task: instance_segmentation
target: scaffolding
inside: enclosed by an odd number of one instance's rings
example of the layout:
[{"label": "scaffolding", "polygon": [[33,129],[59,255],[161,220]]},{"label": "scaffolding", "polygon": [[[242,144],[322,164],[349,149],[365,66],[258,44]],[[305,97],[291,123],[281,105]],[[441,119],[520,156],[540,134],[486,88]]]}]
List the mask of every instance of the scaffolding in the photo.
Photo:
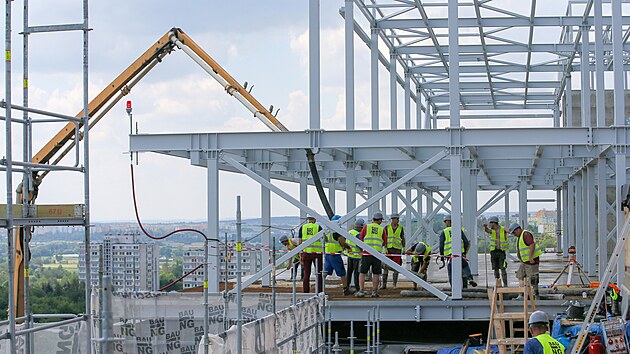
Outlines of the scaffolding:
[{"label": "scaffolding", "polygon": [[[89,36],[88,1],[82,0],[82,23],[35,26],[29,24],[29,1],[24,0],[23,15],[23,55],[23,106],[12,103],[12,1],[7,1],[5,11],[5,49],[6,53],[5,70],[5,97],[1,104],[5,110],[5,115],[1,118],[5,121],[6,147],[1,169],[6,174],[6,196],[7,204],[3,207],[2,225],[7,231],[8,259],[8,310],[7,331],[2,335],[2,339],[8,339],[10,353],[17,352],[17,337],[24,336],[22,351],[30,354],[34,351],[33,334],[46,329],[67,325],[77,322],[89,323],[91,317],[90,294],[90,266],[89,157],[88,74],[88,40]],[[84,243],[85,247],[86,271],[85,298],[86,302],[84,314],[33,314],[30,309],[29,292],[29,244],[32,226],[68,225],[83,226],[85,231]],[[29,36],[35,34],[69,31],[82,31],[82,97],[83,111],[75,117],[29,107]],[[67,152],[74,150],[74,163],[70,165],[59,164],[60,160],[53,164],[34,159],[33,152],[33,131],[36,126],[50,123],[67,123],[66,128],[70,131],[74,130],[74,144]],[[34,203],[37,195],[39,183],[49,172],[68,171],[81,173],[83,177],[83,203],[68,205],[38,205]],[[14,158],[12,136],[12,128],[15,123],[22,127],[22,159]],[[24,259],[23,275],[15,274],[16,248],[21,251],[18,255]],[[12,194],[15,186],[13,181],[14,173],[22,174],[22,181],[16,188],[18,196],[15,201]],[[34,326],[36,320],[41,318],[63,319],[58,322],[44,325]],[[86,347],[90,349],[92,342],[90,331],[86,331]],[[16,111],[22,111],[22,119],[14,116]],[[22,322],[19,331],[16,326],[18,322]]]}]

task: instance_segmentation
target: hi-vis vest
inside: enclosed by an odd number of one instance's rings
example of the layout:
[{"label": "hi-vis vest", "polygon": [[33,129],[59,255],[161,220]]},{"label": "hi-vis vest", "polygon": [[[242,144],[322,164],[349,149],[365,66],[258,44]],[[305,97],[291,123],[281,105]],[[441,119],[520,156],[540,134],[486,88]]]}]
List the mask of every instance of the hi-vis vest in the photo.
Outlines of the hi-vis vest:
[{"label": "hi-vis vest", "polygon": [[366,226],[366,232],[363,241],[365,243],[378,252],[382,252],[383,248],[383,241],[382,236],[384,228],[376,223],[371,223]]},{"label": "hi-vis vest", "polygon": [[[529,262],[530,258],[530,248],[524,241],[524,234],[525,232],[529,232],[531,235],[531,232],[525,230],[523,230],[520,237],[519,238],[518,242],[519,254],[520,254],[519,259],[524,263]],[[535,243],[535,248],[533,258],[535,258],[539,257],[542,253],[541,249],[537,243]]]},{"label": "hi-vis vest", "polygon": [[[499,239],[500,245],[500,249],[506,252],[509,248],[508,239],[504,227],[500,227],[500,241]],[[497,235],[496,230],[492,229],[491,232],[491,240],[490,251],[494,251],[496,247],[496,243]]]},{"label": "hi-vis vest", "polygon": [[393,229],[391,225],[391,224],[387,226],[387,248],[402,249],[403,245],[402,244],[402,237],[401,237],[403,229],[401,225],[398,225],[395,231]]},{"label": "hi-vis vest", "polygon": [[[344,253],[350,258],[357,259],[361,258],[361,249],[352,241],[348,239],[346,239],[346,243],[350,246],[350,250],[344,250]],[[358,238],[360,234],[360,232],[355,229],[353,229],[349,231],[350,234]]]},{"label": "hi-vis vest", "polygon": [[543,348],[545,354],[564,354],[566,348],[562,344],[546,333],[539,335],[533,338],[539,341]]},{"label": "hi-vis vest", "polygon": [[[291,237],[290,239],[289,237],[288,242],[287,249],[290,250],[296,249],[295,248],[299,245],[294,244]],[[298,260],[298,262],[300,258],[299,254],[293,257],[294,262],[295,261]]]},{"label": "hi-vis vest", "polygon": [[[448,256],[452,255],[452,240],[451,233],[452,227],[448,227],[444,229],[445,238],[444,249],[444,256]],[[465,251],[465,246],[462,237],[462,255]],[[464,232],[464,228],[462,226],[462,232]]]},{"label": "hi-vis vest", "polygon": [[[419,242],[419,244],[424,244],[426,249],[425,253],[423,255],[424,257],[428,256],[431,252],[432,250],[430,246],[427,243],[423,242]],[[413,263],[417,263],[419,260],[418,255],[415,255],[415,250],[414,252],[414,256],[412,257],[412,261]]]},{"label": "hi-vis vest", "polygon": [[[307,223],[302,226],[302,242],[306,241],[317,234],[319,229],[319,225],[314,223]],[[309,253],[320,253],[322,248],[321,240],[318,240],[308,247],[304,249],[304,252]]]},{"label": "hi-vis vest", "polygon": [[327,254],[332,254],[341,253],[343,249],[339,242],[335,240],[334,239],[332,233],[328,233],[327,235],[326,233],[327,240],[326,238],[325,250]]}]

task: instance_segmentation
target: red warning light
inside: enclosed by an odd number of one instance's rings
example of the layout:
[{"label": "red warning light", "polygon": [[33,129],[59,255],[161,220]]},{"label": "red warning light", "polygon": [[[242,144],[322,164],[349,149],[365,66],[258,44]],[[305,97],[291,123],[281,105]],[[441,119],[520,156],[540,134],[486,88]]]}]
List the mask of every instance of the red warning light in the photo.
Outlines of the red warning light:
[{"label": "red warning light", "polygon": [[132,104],[130,100],[129,99],[126,103],[126,107],[127,109],[131,109],[132,108]]}]

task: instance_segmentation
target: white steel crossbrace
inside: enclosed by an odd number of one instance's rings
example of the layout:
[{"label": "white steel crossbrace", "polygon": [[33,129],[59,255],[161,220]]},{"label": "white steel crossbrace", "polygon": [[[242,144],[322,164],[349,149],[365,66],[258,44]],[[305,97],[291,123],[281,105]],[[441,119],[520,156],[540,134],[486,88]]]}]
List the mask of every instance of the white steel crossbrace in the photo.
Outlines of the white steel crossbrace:
[{"label": "white steel crossbrace", "polygon": [[605,272],[600,280],[600,285],[596,294],[591,304],[585,320],[581,328],[572,351],[571,354],[578,354],[582,347],[588,334],[588,329],[593,322],[594,317],[605,294],[607,286],[613,275],[617,270],[617,262],[624,247],[627,238],[630,233],[630,218],[627,218],[626,220],[619,238],[618,238],[616,246],[606,268]]},{"label": "white steel crossbrace", "polygon": [[[427,168],[447,155],[444,151],[419,166],[415,170],[375,195],[355,209],[349,212],[340,219],[334,222],[322,216],[314,210],[303,204],[279,188],[275,186],[227,155],[223,154],[221,159],[243,173],[283,198],[290,203],[316,217],[322,224],[353,242],[393,269],[399,272],[433,294],[440,299],[444,301],[448,299],[447,295],[423,280],[413,273],[394,262],[382,254],[377,252],[362,241],[351,234],[346,230],[339,226],[346,222],[366,208],[372,203],[380,199],[389,193],[391,189],[396,188],[407,180],[411,178],[416,174]],[[315,241],[315,236],[278,259],[275,264],[271,264],[266,267],[243,283],[243,288],[249,285],[278,265],[292,257],[309,245]]]}]

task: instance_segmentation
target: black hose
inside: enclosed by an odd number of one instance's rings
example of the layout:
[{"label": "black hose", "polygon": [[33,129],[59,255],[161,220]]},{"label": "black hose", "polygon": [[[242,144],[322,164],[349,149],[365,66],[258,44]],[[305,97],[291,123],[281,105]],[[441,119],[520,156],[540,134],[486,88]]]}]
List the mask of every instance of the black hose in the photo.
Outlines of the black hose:
[{"label": "black hose", "polygon": [[329,202],[322,185],[316,165],[315,156],[310,148],[305,149],[310,171],[313,179],[314,184],[316,188],[320,199],[324,208],[329,219],[333,219],[332,218],[335,214]]}]

